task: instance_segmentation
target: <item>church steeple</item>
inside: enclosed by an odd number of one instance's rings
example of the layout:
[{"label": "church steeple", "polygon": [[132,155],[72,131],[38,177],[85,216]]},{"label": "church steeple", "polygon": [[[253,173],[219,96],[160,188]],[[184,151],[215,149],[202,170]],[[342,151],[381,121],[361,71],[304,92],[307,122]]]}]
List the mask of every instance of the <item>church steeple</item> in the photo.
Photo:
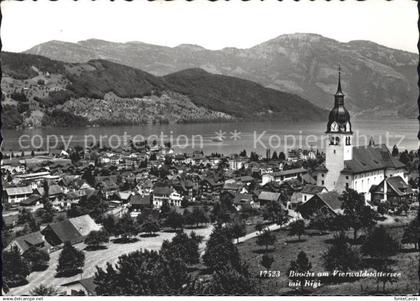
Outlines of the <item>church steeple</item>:
[{"label": "church steeple", "polygon": [[339,65],[339,70],[338,68],[339,75],[338,82],[338,86],[337,90],[336,95],[338,94],[342,94],[343,96],[341,85],[341,65]]},{"label": "church steeple", "polygon": [[339,64],[338,75],[338,82],[337,91],[334,96],[335,101],[334,104],[334,108],[330,111],[328,124],[327,125],[327,133],[336,132],[347,133],[351,133],[350,114],[344,106],[344,93],[342,92],[341,79],[341,67]]},{"label": "church steeple", "polygon": [[342,91],[341,82],[341,67],[339,64],[338,75],[338,82],[337,91],[335,95],[335,105],[344,105],[344,95]]}]

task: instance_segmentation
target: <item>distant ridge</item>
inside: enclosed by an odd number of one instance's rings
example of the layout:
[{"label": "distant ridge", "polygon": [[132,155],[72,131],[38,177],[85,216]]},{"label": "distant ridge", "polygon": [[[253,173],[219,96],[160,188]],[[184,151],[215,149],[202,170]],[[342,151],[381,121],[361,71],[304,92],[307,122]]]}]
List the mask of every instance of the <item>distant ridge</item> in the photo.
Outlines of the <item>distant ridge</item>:
[{"label": "distant ridge", "polygon": [[63,59],[69,62],[84,62],[99,58],[138,68],[159,76],[190,68],[200,68],[212,73],[232,76],[250,80],[268,87],[298,95],[323,108],[329,109],[333,103],[332,96],[336,87],[337,65],[341,63],[343,70],[343,88],[346,95],[346,105],[355,117],[366,118],[416,118],[416,101],[418,92],[416,67],[418,60],[417,54],[390,48],[368,41],[357,40],[344,43],[316,34],[298,33],[282,35],[248,49],[226,48],[219,50],[208,50],[198,45],[180,45],[174,48],[138,42],[116,43],[93,39],[74,43],[52,41],[38,45],[25,52],[38,54],[55,59]]},{"label": "distant ridge", "polygon": [[228,76],[211,74],[201,69],[190,69],[159,77],[135,68],[101,59],[95,59],[85,63],[65,63],[37,55],[4,52],[2,56],[3,80],[3,125],[7,128],[19,127],[72,126],[103,124],[131,124],[228,121],[239,120],[323,120],[326,116],[327,112],[296,95],[267,88],[250,81]]}]

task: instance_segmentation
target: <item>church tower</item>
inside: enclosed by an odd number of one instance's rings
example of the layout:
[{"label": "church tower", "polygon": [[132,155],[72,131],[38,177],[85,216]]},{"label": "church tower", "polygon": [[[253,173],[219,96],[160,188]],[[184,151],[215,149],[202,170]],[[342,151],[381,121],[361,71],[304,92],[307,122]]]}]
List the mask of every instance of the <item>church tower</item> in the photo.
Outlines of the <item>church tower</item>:
[{"label": "church tower", "polygon": [[328,141],[326,147],[326,159],[325,166],[328,171],[325,176],[325,186],[329,191],[336,190],[340,192],[344,190],[343,181],[341,172],[344,168],[344,160],[352,160],[352,152],[353,148],[352,143],[352,130],[350,120],[350,114],[344,106],[344,95],[341,86],[341,67],[339,67],[339,74],[337,91],[334,97],[335,99],[334,106],[329,115],[326,134],[328,134]]}]

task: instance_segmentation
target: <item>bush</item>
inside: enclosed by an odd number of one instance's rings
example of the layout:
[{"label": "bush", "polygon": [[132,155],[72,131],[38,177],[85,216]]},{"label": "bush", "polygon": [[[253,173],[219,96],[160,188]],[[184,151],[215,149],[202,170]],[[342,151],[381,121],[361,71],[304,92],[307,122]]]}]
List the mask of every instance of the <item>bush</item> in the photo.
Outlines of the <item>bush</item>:
[{"label": "bush", "polygon": [[78,250],[72,246],[70,242],[65,242],[64,246],[60,254],[56,270],[57,272],[57,276],[62,276],[67,277],[75,275],[81,272],[84,265],[85,259],[85,255],[83,251]]}]

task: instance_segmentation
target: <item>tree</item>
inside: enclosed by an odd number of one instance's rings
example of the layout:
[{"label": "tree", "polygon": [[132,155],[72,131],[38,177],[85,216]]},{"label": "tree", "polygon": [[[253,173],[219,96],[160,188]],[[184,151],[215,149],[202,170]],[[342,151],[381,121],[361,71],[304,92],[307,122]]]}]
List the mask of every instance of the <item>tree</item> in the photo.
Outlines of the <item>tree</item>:
[{"label": "tree", "polygon": [[126,214],[125,214],[116,222],[114,230],[114,234],[122,237],[123,241],[128,241],[130,237],[136,236],[139,232],[139,228],[138,226],[131,217],[128,213]]},{"label": "tree", "polygon": [[231,234],[228,229],[223,228],[222,226],[218,225],[213,230],[206,245],[206,249],[204,254],[202,258],[204,262],[209,268],[212,271],[220,270],[226,266],[229,265],[238,270],[240,269],[240,259],[239,252],[235,245],[232,242],[232,238]]},{"label": "tree", "polygon": [[209,222],[209,218],[207,215],[207,214],[202,207],[194,207],[192,212],[191,214],[197,227],[198,227],[199,224],[205,224]]},{"label": "tree", "polygon": [[3,251],[2,266],[3,275],[5,283],[8,287],[13,287],[25,284],[27,282],[26,278],[30,273],[30,268],[29,264],[25,258],[21,256],[20,251],[17,246],[13,246],[10,250]]},{"label": "tree", "polygon": [[43,192],[43,196],[42,196],[44,200],[48,200],[49,196],[49,184],[47,180],[45,180],[42,182]]},{"label": "tree", "polygon": [[175,210],[171,210],[168,215],[165,222],[166,226],[171,227],[173,230],[182,229],[184,224],[184,219],[182,215]]},{"label": "tree", "polygon": [[181,258],[185,263],[190,264],[195,264],[199,263],[200,256],[199,249],[199,245],[203,239],[201,236],[197,236],[193,231],[190,235],[190,237],[186,234],[182,232],[178,232],[171,242],[166,240],[162,243],[161,252],[164,256],[171,257],[171,256]]},{"label": "tree", "polygon": [[275,201],[271,201],[266,205],[264,209],[263,214],[264,219],[269,219],[272,223],[276,223],[280,225],[284,223],[286,221],[287,217],[287,211],[283,209],[283,208],[280,203]]},{"label": "tree", "polygon": [[[382,283],[382,289],[383,293],[385,293],[386,283],[393,283],[398,281],[398,277],[396,276],[395,275],[396,271],[390,267],[388,265],[381,270],[382,274],[380,274],[377,278],[378,286],[381,281]],[[379,291],[379,287],[377,287],[377,291]]]},{"label": "tree", "polygon": [[105,230],[106,231],[111,234],[114,234],[115,226],[116,228],[116,223],[115,219],[112,215],[108,215],[104,217],[102,221],[102,224]]},{"label": "tree", "polygon": [[286,157],[284,152],[280,152],[279,155],[279,160],[283,161],[286,160]]},{"label": "tree", "polygon": [[298,236],[298,240],[300,241],[301,240],[301,236],[305,233],[305,225],[303,220],[298,220],[290,224],[290,227],[288,235],[290,236],[294,236],[294,235]]},{"label": "tree", "polygon": [[332,223],[333,218],[325,215],[321,213],[319,213],[312,217],[310,223],[309,228],[319,230],[321,234],[332,228],[330,226]]},{"label": "tree", "polygon": [[43,208],[38,209],[36,212],[37,216],[40,218],[43,223],[49,223],[53,221],[54,217],[55,211],[52,204],[49,200],[50,199],[45,199],[44,201]]},{"label": "tree", "polygon": [[19,225],[22,225],[26,223],[30,223],[35,220],[31,212],[25,208],[24,208],[19,212],[17,221],[15,222]]},{"label": "tree", "polygon": [[40,271],[44,270],[48,267],[48,263],[50,259],[50,257],[48,253],[44,250],[34,247],[36,246],[31,246],[24,254],[23,257],[27,260],[30,265],[31,271]]},{"label": "tree", "polygon": [[57,276],[61,276],[68,277],[80,273],[84,265],[85,259],[85,255],[83,251],[78,250],[72,246],[70,241],[65,242],[62,250],[59,256],[57,268],[56,267]]},{"label": "tree", "polygon": [[261,246],[265,246],[265,250],[268,251],[268,246],[271,245],[273,246],[275,242],[276,238],[274,234],[267,228],[268,229],[262,230],[264,231],[257,236],[257,242],[256,240],[257,245]]},{"label": "tree", "polygon": [[377,228],[370,232],[361,248],[362,254],[368,255],[381,261],[386,261],[389,257],[397,254],[399,250],[399,243],[395,240],[388,234],[383,226],[375,227]]},{"label": "tree", "polygon": [[410,222],[408,226],[405,230],[401,241],[404,245],[405,244],[409,243],[414,244],[416,250],[418,250],[419,243],[420,239],[420,225],[419,220],[420,219],[416,218]]},{"label": "tree", "polygon": [[296,260],[295,261],[291,261],[288,273],[289,275],[289,279],[295,282],[299,282],[301,287],[301,291],[303,292],[304,288],[304,284],[305,280],[309,280],[309,277],[304,277],[303,275],[311,271],[312,265],[309,260],[305,252],[301,251],[298,255]]},{"label": "tree", "polygon": [[51,286],[45,286],[42,284],[30,291],[30,295],[33,296],[57,296],[59,291]]},{"label": "tree", "polygon": [[350,270],[354,270],[358,268],[361,262],[361,259],[359,253],[353,249],[347,241],[347,238],[344,233],[339,233],[341,234],[335,236],[331,247],[323,254],[322,259],[323,257],[324,266],[327,270],[331,272],[335,270],[346,272]]},{"label": "tree", "polygon": [[263,231],[266,227],[263,223],[259,222],[255,225],[255,230],[259,232],[259,233]]},{"label": "tree", "polygon": [[343,201],[342,208],[344,210],[344,214],[347,219],[348,224],[353,230],[353,238],[355,243],[357,240],[357,234],[360,229],[364,228],[369,229],[373,227],[376,223],[374,219],[375,217],[373,210],[365,204],[364,195],[360,194],[356,191],[351,189],[347,189],[349,190],[343,192],[341,199]]},{"label": "tree", "polygon": [[188,286],[190,280],[185,263],[180,259],[173,256],[167,257],[155,251],[147,251],[138,251],[120,256],[116,265],[108,263],[105,269],[97,267],[94,280],[97,295],[119,296],[124,295],[131,295],[135,296],[144,295],[179,295],[183,293],[184,287]]},{"label": "tree", "polygon": [[410,158],[409,154],[407,150],[406,150],[400,153],[400,155],[399,161],[400,161],[406,165],[409,165],[410,161],[411,161]]},{"label": "tree", "polygon": [[263,254],[262,258],[260,264],[261,262],[261,264],[266,270],[270,270],[272,263],[274,262],[274,258],[271,256],[267,254]]},{"label": "tree", "polygon": [[244,223],[240,222],[236,221],[238,222],[234,222],[231,226],[230,224],[229,229],[231,232],[233,237],[237,239],[237,243],[239,243],[239,238],[245,235],[246,235],[246,226]]},{"label": "tree", "polygon": [[90,249],[96,250],[102,248],[104,243],[105,244],[109,242],[109,235],[106,231],[102,230],[98,230],[100,231],[91,231],[87,236],[85,239],[85,244],[87,244]]},{"label": "tree", "polygon": [[214,271],[212,275],[211,280],[207,283],[203,285],[199,292],[196,292],[196,294],[203,295],[209,295],[213,296],[222,295],[254,295],[258,293],[256,289],[256,285],[251,278],[249,273],[246,268],[242,266],[239,271],[236,269],[229,266],[224,266],[222,269]]},{"label": "tree", "polygon": [[392,151],[392,155],[393,157],[397,157],[399,154],[399,150],[397,146],[398,145],[394,145]]},{"label": "tree", "polygon": [[148,218],[141,226],[141,232],[145,232],[150,236],[154,235],[154,233],[159,231],[160,230],[160,226],[157,220],[150,218]]}]

